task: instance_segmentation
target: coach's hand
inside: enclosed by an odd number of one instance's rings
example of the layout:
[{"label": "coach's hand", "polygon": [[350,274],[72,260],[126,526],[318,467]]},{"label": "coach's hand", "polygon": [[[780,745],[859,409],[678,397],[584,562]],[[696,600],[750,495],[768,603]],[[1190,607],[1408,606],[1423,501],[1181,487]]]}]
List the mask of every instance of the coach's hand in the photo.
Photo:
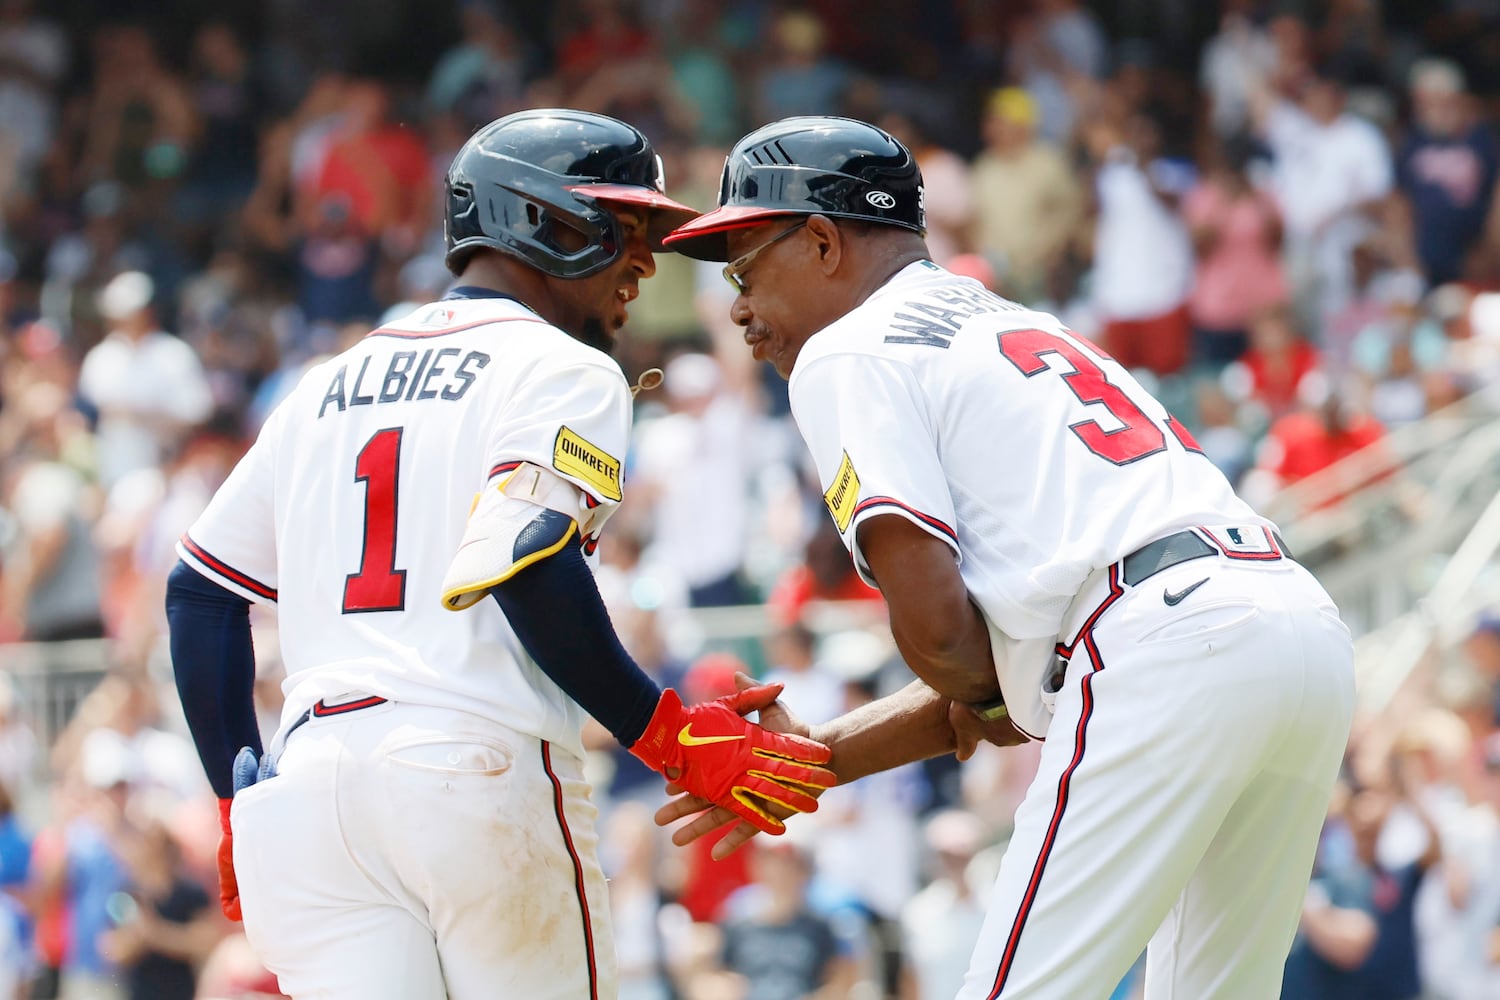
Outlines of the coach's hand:
[{"label": "coach's hand", "polygon": [[777,835],[784,830],[783,818],[792,813],[816,811],[816,795],[834,783],[834,773],[820,766],[830,759],[829,749],[804,737],[771,732],[744,719],[744,715],[774,701],[780,686],[753,686],[701,705],[684,706],[674,690],[666,690],[643,734],[630,749],[632,753],[687,792],[723,809],[759,830]]},{"label": "coach's hand", "polygon": [[959,761],[967,761],[975,752],[980,743],[988,743],[1002,747],[1018,745],[1029,741],[1027,737],[1016,728],[1008,717],[987,721],[982,719],[969,706],[959,702],[951,702],[949,708],[949,722],[954,731],[957,743],[955,754]]},{"label": "coach's hand", "polygon": [[[667,795],[676,796],[658,810],[654,819],[658,825],[665,826],[689,816],[694,818],[674,831],[672,837],[674,844],[683,846],[727,826],[733,826],[712,848],[711,855],[716,860],[724,860],[760,832],[756,826],[742,820],[734,813],[702,797],[686,791],[680,783],[668,784]],[[742,714],[759,711],[759,725],[768,730],[810,739],[810,727],[790,712],[776,697],[780,689],[779,685],[758,685],[746,674],[738,671],[734,678],[739,691],[738,709]],[[794,815],[794,810],[781,806],[773,806],[773,813],[782,821]],[[815,796],[822,795],[823,787],[809,793]]]},{"label": "coach's hand", "polygon": [[[221,909],[228,919],[238,922],[242,920],[238,886],[233,864],[233,835],[231,825],[231,814],[232,798],[218,799],[221,835],[216,855],[219,880]],[[233,791],[237,793],[257,781],[259,764],[255,750],[244,746],[237,755],[233,767]]]}]

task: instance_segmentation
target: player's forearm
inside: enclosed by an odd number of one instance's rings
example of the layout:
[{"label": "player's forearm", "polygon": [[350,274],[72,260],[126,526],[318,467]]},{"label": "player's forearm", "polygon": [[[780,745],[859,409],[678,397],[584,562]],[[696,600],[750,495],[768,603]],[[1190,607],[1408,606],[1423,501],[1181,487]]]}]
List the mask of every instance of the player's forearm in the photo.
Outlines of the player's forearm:
[{"label": "player's forearm", "polygon": [[899,649],[911,670],[939,694],[964,703],[986,702],[1000,695],[986,623],[971,600],[951,547],[903,517],[884,514],[870,519],[859,527],[859,546],[889,608],[891,630]]},{"label": "player's forearm", "polygon": [[233,758],[241,747],[250,746],[259,754],[261,742],[253,701],[254,659],[249,620],[249,602],[213,583],[180,561],[169,577],[165,602],[175,683],[192,738],[215,794],[221,799],[231,797]]},{"label": "player's forearm", "polygon": [[644,673],[623,648],[613,628],[594,579],[576,545],[568,545],[494,587],[491,592],[523,646],[544,673],[627,748],[640,738],[660,698],[660,688]]},{"label": "player's forearm", "polygon": [[948,719],[949,700],[919,680],[895,693],[863,706],[825,724],[811,727],[811,738],[829,747],[833,755],[829,765],[843,785],[873,773],[953,752],[956,747],[956,737]]},{"label": "player's forearm", "polygon": [[941,696],[969,704],[989,701],[1001,695],[987,629],[979,612],[968,600],[966,592],[960,603],[912,608],[902,615],[892,604],[891,620],[892,632],[902,656],[914,674]]}]

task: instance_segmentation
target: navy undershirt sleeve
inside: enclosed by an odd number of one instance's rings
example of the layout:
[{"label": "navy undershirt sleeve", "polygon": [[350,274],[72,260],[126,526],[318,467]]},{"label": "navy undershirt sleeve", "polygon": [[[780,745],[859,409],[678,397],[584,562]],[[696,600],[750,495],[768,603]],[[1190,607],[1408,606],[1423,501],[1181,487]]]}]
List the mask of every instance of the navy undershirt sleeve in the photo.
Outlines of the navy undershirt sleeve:
[{"label": "navy undershirt sleeve", "polygon": [[175,682],[190,732],[212,788],[219,798],[229,798],[233,795],[232,770],[234,758],[241,747],[250,746],[259,754],[262,748],[253,699],[255,666],[249,619],[249,601],[218,585],[180,560],[169,576],[165,601]]},{"label": "navy undershirt sleeve", "polygon": [[593,576],[578,546],[566,545],[557,552],[524,569],[491,591],[532,660],[565,692],[628,748],[641,736],[659,701],[661,690],[630,657],[618,639]]}]

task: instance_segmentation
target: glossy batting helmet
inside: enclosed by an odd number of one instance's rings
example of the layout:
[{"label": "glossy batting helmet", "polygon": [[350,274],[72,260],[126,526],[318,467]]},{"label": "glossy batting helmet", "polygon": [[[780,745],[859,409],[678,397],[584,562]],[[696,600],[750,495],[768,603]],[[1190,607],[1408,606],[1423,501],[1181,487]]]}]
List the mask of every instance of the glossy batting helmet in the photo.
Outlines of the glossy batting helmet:
[{"label": "glossy batting helmet", "polygon": [[666,240],[669,248],[700,260],[727,260],[727,231],[758,224],[773,216],[818,214],[894,225],[926,234],[923,182],[915,158],[905,146],[887,132],[855,119],[818,116],[787,118],[762,127],[739,140],[726,159],[719,198],[720,207],[678,228]]},{"label": "glossy batting helmet", "polygon": [[[663,250],[662,237],[698,212],[665,196],[662,162],[645,136],[634,127],[605,115],[565,109],[539,109],[516,113],[496,120],[475,133],[457,153],[446,175],[445,264],[457,275],[475,250],[486,248],[506,253],[551,276],[577,279],[597,273],[618,259],[625,243],[609,206],[621,203],[645,207],[649,216],[648,238],[654,252]],[[561,239],[563,229],[574,230],[584,241]]]}]

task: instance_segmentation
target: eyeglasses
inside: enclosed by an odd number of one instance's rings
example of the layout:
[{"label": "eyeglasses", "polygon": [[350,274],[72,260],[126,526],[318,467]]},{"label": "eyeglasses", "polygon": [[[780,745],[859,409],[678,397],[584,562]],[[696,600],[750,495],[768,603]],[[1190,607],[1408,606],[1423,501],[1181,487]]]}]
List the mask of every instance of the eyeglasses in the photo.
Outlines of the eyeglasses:
[{"label": "eyeglasses", "polygon": [[795,232],[805,225],[807,220],[803,220],[782,231],[757,247],[733,261],[727,263],[722,272],[725,279],[738,294],[748,294],[742,275],[756,257],[775,244]]}]

